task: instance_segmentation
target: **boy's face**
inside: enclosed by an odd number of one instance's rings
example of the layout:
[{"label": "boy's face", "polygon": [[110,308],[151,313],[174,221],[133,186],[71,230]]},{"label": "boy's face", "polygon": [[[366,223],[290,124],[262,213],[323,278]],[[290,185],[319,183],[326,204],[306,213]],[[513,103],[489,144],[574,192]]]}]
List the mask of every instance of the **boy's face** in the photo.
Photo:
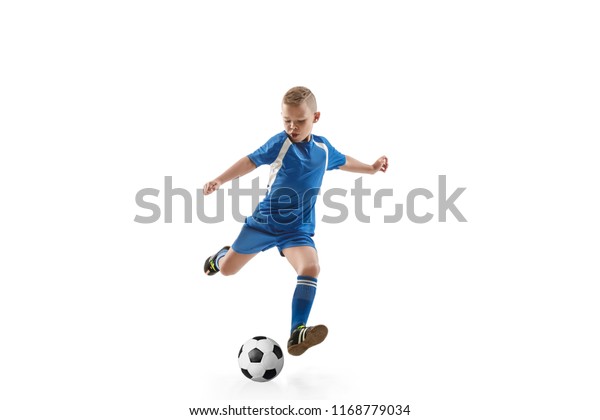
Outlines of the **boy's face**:
[{"label": "boy's face", "polygon": [[285,131],[294,142],[299,142],[305,140],[310,134],[312,130],[313,124],[317,122],[320,116],[320,112],[312,112],[305,102],[299,105],[294,105],[282,104],[282,114]]}]

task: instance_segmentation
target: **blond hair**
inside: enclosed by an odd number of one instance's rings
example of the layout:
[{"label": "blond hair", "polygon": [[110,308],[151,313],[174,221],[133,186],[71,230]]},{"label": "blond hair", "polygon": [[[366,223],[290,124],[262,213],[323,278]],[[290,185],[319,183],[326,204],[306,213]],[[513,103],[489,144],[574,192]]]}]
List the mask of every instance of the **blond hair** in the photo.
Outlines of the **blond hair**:
[{"label": "blond hair", "polygon": [[292,88],[287,91],[283,98],[282,103],[288,105],[300,105],[305,102],[310,110],[313,112],[317,112],[317,106],[316,99],[314,95],[311,90],[305,87],[301,86],[297,86]]}]

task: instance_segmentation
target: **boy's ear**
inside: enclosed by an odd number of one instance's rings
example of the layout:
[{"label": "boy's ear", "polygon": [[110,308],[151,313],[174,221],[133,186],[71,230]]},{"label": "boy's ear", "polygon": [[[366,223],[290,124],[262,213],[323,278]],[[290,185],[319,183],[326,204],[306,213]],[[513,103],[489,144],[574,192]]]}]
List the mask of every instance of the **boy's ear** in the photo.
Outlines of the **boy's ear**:
[{"label": "boy's ear", "polygon": [[313,123],[315,123],[319,120],[320,116],[320,112],[315,112],[314,115]]}]

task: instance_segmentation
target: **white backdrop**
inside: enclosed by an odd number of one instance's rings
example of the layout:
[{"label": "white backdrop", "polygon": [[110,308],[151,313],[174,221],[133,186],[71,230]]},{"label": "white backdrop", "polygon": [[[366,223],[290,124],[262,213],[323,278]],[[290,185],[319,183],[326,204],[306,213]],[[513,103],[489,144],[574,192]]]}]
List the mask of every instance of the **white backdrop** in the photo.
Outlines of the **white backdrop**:
[{"label": "white backdrop", "polygon": [[[412,417],[423,419],[598,418],[599,342],[597,149],[600,82],[598,14],[590,2],[308,2],[259,1],[255,2],[4,2],[0,8],[1,213],[0,370],[0,418],[116,418],[169,419],[190,417],[188,408],[233,405],[243,400],[258,407],[285,401],[298,405],[329,407],[334,404],[410,404]],[[329,325],[328,341],[299,358],[288,356],[281,376],[267,384],[253,384],[239,373],[236,357],[240,345],[254,335],[266,335],[286,346],[295,273],[274,249],[260,255],[235,277],[203,276],[204,258],[234,239],[240,227],[228,211],[222,224],[184,223],[182,200],[174,198],[174,223],[138,224],[133,217],[149,213],[135,204],[135,194],[144,187],[162,190],[156,202],[164,209],[164,178],[171,175],[175,186],[193,192],[281,129],[279,103],[285,90],[303,84],[314,90],[323,116],[314,131],[327,137],[339,150],[369,163],[385,153],[391,162],[388,173],[362,179],[366,188],[395,190],[379,210],[364,198],[371,223],[360,223],[353,215],[353,198],[345,198],[351,215],[343,224],[318,223],[316,238],[322,269],[311,321]],[[428,188],[436,198],[417,200],[417,212],[436,215],[428,224],[382,222],[413,188]],[[455,204],[469,221],[461,224],[449,213],[446,224],[437,221],[437,175],[447,175],[448,192],[467,187]],[[351,189],[358,174],[329,172],[323,187]],[[320,204],[319,215],[337,215]],[[266,168],[260,168],[261,187],[265,187]],[[253,174],[241,181],[248,187]]]}]

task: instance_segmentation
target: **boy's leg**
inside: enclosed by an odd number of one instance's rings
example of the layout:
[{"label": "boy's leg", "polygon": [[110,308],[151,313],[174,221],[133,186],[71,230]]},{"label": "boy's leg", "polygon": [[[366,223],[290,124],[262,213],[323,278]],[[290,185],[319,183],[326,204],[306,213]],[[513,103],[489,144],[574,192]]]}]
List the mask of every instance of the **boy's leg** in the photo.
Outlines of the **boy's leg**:
[{"label": "boy's leg", "polygon": [[283,253],[298,275],[297,282],[292,301],[292,319],[291,332],[301,326],[306,326],[308,319],[316,293],[317,285],[317,278],[320,270],[316,249],[310,246],[297,246],[284,249]]},{"label": "boy's leg", "polygon": [[297,246],[288,248],[282,250],[282,252],[299,276],[309,276],[314,278],[318,277],[320,269],[319,265],[318,256],[315,248],[311,246]]},{"label": "boy's leg", "polygon": [[211,276],[219,272],[225,276],[236,274],[242,267],[254,257],[258,253],[248,254],[243,254],[235,252],[231,247],[225,246],[216,253],[207,259],[204,265],[204,270],[207,275]]},{"label": "boy's leg", "polygon": [[235,252],[231,247],[227,252],[225,256],[220,259],[219,263],[220,271],[222,275],[227,276],[235,274],[247,263],[255,256],[257,255],[257,253],[249,254],[243,254]]},{"label": "boy's leg", "polygon": [[308,246],[298,246],[284,249],[283,253],[298,274],[296,286],[292,301],[292,330],[290,339],[288,342],[288,352],[293,355],[301,355],[309,348],[320,343],[325,339],[328,332],[327,328],[323,325],[319,325],[307,328],[306,326],[316,292],[317,282],[317,277],[319,273],[319,267],[318,256],[314,247]]}]

